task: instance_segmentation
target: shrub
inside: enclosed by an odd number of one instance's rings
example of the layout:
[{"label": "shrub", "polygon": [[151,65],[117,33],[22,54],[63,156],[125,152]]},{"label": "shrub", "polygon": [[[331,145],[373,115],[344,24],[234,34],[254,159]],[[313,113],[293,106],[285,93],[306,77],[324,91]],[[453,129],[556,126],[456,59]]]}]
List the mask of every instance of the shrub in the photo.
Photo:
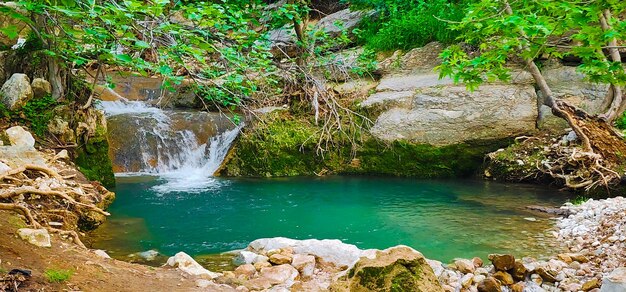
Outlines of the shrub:
[{"label": "shrub", "polygon": [[375,51],[408,50],[416,47],[420,47],[432,41],[438,41],[444,43],[452,43],[460,33],[448,29],[449,23],[444,20],[456,21],[461,20],[464,14],[465,1],[451,0],[351,0],[353,7],[360,8],[375,9],[378,13],[368,20],[364,22],[356,32],[360,43]]}]

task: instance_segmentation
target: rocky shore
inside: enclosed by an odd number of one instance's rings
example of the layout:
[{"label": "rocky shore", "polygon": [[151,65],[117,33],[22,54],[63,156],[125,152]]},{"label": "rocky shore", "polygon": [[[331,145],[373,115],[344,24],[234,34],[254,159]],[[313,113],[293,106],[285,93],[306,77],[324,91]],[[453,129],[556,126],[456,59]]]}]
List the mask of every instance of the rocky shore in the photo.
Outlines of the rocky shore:
[{"label": "rocky shore", "polygon": [[568,217],[556,219],[558,229],[553,235],[569,249],[568,253],[557,254],[548,259],[537,260],[529,257],[517,259],[512,255],[500,254],[491,254],[487,263],[478,257],[471,259],[458,259],[449,264],[427,259],[419,252],[405,246],[398,246],[383,250],[362,250],[338,240],[297,240],[285,238],[271,238],[255,240],[245,249],[236,252],[235,263],[239,266],[233,271],[214,273],[203,268],[185,253],[179,253],[168,261],[169,266],[177,267],[186,273],[200,277],[196,282],[198,288],[210,291],[464,291],[494,292],[499,291],[527,292],[546,291],[626,291],[626,199],[619,197],[605,200],[590,200],[578,206],[568,203],[560,208]]}]

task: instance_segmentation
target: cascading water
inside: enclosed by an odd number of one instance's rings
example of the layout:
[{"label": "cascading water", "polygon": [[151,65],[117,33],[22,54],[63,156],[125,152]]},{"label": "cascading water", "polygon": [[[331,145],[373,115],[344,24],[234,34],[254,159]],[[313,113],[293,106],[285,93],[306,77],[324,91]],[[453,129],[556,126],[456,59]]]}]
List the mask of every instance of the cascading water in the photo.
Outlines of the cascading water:
[{"label": "cascading water", "polygon": [[201,112],[166,111],[155,107],[151,107],[140,101],[102,101],[99,106],[105,111],[108,120],[112,159],[114,163],[114,169],[118,175],[154,175],[165,181],[154,188],[155,192],[164,193],[182,191],[188,192],[201,191],[216,184],[217,181],[211,178],[222,162],[243,125],[234,126],[224,115]]}]

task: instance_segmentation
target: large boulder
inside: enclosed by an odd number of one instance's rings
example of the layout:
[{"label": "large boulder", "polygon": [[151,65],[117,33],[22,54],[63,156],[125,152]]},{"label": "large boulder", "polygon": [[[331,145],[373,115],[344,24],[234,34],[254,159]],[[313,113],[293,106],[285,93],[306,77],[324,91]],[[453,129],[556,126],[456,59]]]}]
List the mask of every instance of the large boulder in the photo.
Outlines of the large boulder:
[{"label": "large boulder", "polygon": [[0,98],[5,107],[10,110],[16,110],[20,108],[33,98],[34,94],[30,84],[30,80],[27,75],[19,73],[15,73],[4,83],[0,90]]},{"label": "large boulder", "polygon": [[601,288],[601,292],[621,292],[626,291],[626,267],[621,267],[616,269],[603,279]]},{"label": "large boulder", "polygon": [[363,291],[428,291],[433,292],[444,291],[441,285],[435,276],[430,266],[422,254],[406,246],[398,246],[382,251],[377,251],[373,257],[362,257],[349,272],[344,280],[336,283],[339,287],[344,286],[336,290]]},{"label": "large boulder", "polygon": [[429,73],[421,75],[404,76],[382,81],[378,88],[396,89],[392,91],[382,91],[371,96],[361,105],[370,106],[380,106],[386,109],[379,115],[371,132],[376,137],[385,141],[403,140],[440,146],[461,143],[473,140],[497,140],[527,134],[535,130],[537,115],[537,98],[533,85],[486,85],[473,92],[468,91],[464,86],[448,85],[446,80],[439,80],[435,74]]},{"label": "large boulder", "polygon": [[10,128],[5,131],[6,135],[7,135],[11,145],[14,146],[24,148],[30,148],[30,149],[34,148],[35,143],[35,139],[33,137],[30,132],[26,131],[25,129],[20,126],[15,126]]},{"label": "large boulder", "polygon": [[443,48],[441,44],[434,42],[422,48],[414,49],[405,54],[398,52],[380,63],[378,71],[384,74],[374,93],[361,102],[361,106],[379,113],[371,130],[372,136],[387,142],[402,141],[439,146],[444,146],[479,141],[500,141],[517,136],[529,134],[535,131],[538,114],[537,96],[532,77],[529,73],[518,68],[512,68],[511,81],[506,83],[500,82],[488,83],[471,92],[462,84],[455,84],[451,78],[442,78],[433,70],[441,62],[439,55]]}]

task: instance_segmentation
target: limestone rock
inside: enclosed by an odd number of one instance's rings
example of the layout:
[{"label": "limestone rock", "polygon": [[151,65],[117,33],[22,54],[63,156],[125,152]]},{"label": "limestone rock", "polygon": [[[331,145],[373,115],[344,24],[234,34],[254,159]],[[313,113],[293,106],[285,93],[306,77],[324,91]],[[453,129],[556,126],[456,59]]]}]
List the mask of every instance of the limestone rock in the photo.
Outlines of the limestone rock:
[{"label": "limestone rock", "polygon": [[199,264],[189,255],[183,252],[178,252],[175,256],[168,258],[166,265],[179,268],[182,271],[189,274],[197,276],[207,276],[212,279],[219,277],[221,274],[212,272],[204,268]]},{"label": "limestone rock", "polygon": [[373,258],[362,257],[349,272],[344,282],[351,291],[391,291],[392,288],[398,291],[433,291],[431,292],[443,291],[443,288],[435,276],[431,268],[422,254],[406,246],[398,246],[382,251],[377,251]]},{"label": "limestone rock", "polygon": [[500,283],[495,278],[491,277],[489,277],[484,280],[478,284],[477,288],[479,292],[501,292],[502,290]]},{"label": "limestone rock", "polygon": [[514,256],[506,254],[505,255],[501,254],[490,254],[488,257],[494,266],[496,270],[501,271],[507,271],[511,269],[515,266],[515,260]]},{"label": "limestone rock", "polygon": [[245,282],[244,286],[249,289],[255,291],[259,291],[268,289],[272,287],[271,281],[265,278],[256,278]]},{"label": "limestone rock", "polygon": [[52,87],[50,83],[46,80],[42,78],[36,78],[32,80],[31,86],[33,93],[34,98],[41,98],[47,96],[49,96],[52,92]]},{"label": "limestone rock", "polygon": [[30,84],[30,81],[27,75],[18,73],[14,73],[4,84],[0,90],[0,99],[7,109],[12,110],[16,110],[20,108],[33,98],[34,94]]},{"label": "limestone rock", "polygon": [[49,232],[45,229],[38,229],[22,228],[18,230],[18,234],[20,238],[34,245],[41,247],[51,247],[51,242]]},{"label": "limestone rock", "polygon": [[316,262],[314,256],[308,255],[299,254],[295,254],[293,257],[291,265],[297,269],[300,273],[301,276],[305,278],[313,276],[314,271]]},{"label": "limestone rock", "polygon": [[278,265],[287,264],[291,263],[292,259],[292,257],[283,254],[277,253],[279,254],[274,254],[269,257],[269,261],[273,264]]},{"label": "limestone rock", "polygon": [[246,265],[242,265],[236,268],[234,272],[236,276],[244,276],[245,278],[249,278],[253,277],[256,273],[256,268],[251,264],[244,264]]},{"label": "limestone rock", "polygon": [[197,280],[196,281],[196,286],[199,288],[203,289],[203,291],[222,292],[232,292],[237,291],[237,290],[227,285],[223,284],[218,284],[212,281],[204,279],[199,279]]},{"label": "limestone rock", "polygon": [[254,262],[258,255],[256,253],[248,251],[239,251],[235,257],[233,259],[233,263],[236,265],[252,264]]},{"label": "limestone rock", "polygon": [[47,126],[48,131],[56,136],[60,141],[60,142],[68,144],[72,143],[76,141],[74,130],[70,129],[69,122],[58,116],[50,120]]},{"label": "limestone rock", "polygon": [[275,249],[290,247],[293,249],[295,254],[309,254],[313,255],[327,263],[331,263],[339,267],[350,267],[359,260],[359,258],[369,251],[363,251],[354,245],[344,243],[339,240],[319,240],[315,239],[303,240],[297,240],[281,237],[271,238],[258,239],[250,243],[247,250],[260,254]]},{"label": "limestone rock", "polygon": [[476,268],[479,268],[483,266],[483,264],[484,264],[482,259],[478,257],[474,257],[472,260],[472,262]]},{"label": "limestone rock", "polygon": [[[378,105],[389,108],[379,115],[371,131],[375,137],[385,141],[407,140],[412,142],[429,144],[439,146],[454,144],[474,140],[484,140],[501,139],[520,135],[534,131],[537,117],[536,93],[532,85],[485,85],[471,93],[463,86],[445,85],[451,81],[439,80],[437,75],[419,75],[414,77],[399,77],[393,81],[383,79],[377,89],[379,93],[372,95],[362,104],[371,105]],[[373,102],[376,98],[381,102]],[[384,97],[379,95],[390,95]]]},{"label": "limestone rock", "polygon": [[616,269],[603,279],[601,290],[601,292],[621,292],[626,291],[626,267],[621,267]]},{"label": "limestone rock", "polygon": [[24,147],[0,146],[0,157],[6,165],[12,168],[23,166],[25,164],[33,164],[42,166],[46,166],[46,161],[40,152],[32,148]]},{"label": "limestone rock", "polygon": [[514,284],[510,287],[510,288],[512,292],[524,292],[525,284],[524,282],[519,282]]},{"label": "limestone rock", "polygon": [[462,273],[466,274],[469,273],[473,273],[475,270],[475,266],[473,262],[469,260],[465,259],[459,259],[454,262],[456,269]]},{"label": "limestone rock", "polygon": [[15,126],[6,130],[5,132],[12,146],[15,146],[29,148],[34,148],[35,140],[31,134],[31,133],[27,131],[23,128],[19,126]]},{"label": "limestone rock", "polygon": [[264,278],[268,280],[270,284],[274,285],[281,284],[285,284],[290,287],[298,276],[298,272],[295,268],[288,264],[285,264],[276,266],[263,268],[260,271],[260,278]]},{"label": "limestone rock", "polygon": [[62,150],[54,156],[54,159],[57,160],[69,160],[70,158],[67,150],[65,149]]}]

